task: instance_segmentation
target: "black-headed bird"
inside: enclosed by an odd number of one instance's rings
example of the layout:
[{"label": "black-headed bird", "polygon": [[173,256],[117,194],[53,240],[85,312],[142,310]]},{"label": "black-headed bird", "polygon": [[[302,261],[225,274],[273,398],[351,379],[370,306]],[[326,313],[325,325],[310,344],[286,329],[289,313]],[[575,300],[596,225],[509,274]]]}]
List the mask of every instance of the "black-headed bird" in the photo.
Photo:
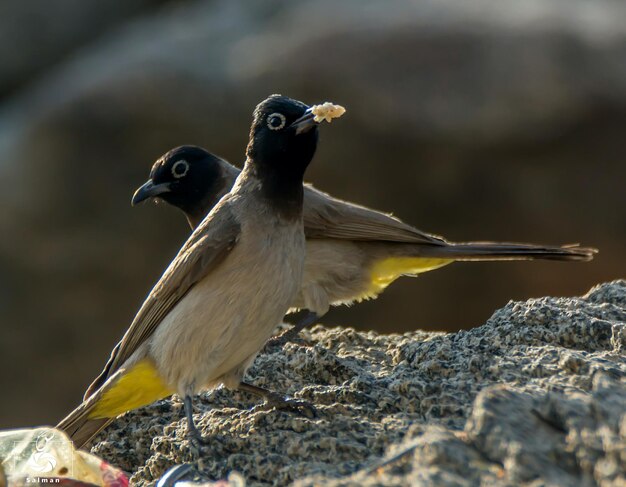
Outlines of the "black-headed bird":
[{"label": "black-headed bird", "polygon": [[[456,261],[498,261],[543,259],[565,261],[590,261],[597,249],[575,246],[554,246],[493,242],[475,242],[455,243],[421,231],[388,214],[336,198],[305,184],[303,214],[306,239],[306,255],[303,280],[299,291],[292,305],[292,311],[305,308],[309,312],[290,330],[271,340],[269,344],[280,344],[294,337],[303,327],[313,323],[328,311],[330,305],[349,304],[376,297],[391,283],[401,276],[415,276],[444,266]],[[228,192],[241,171],[222,159],[199,147],[186,145],[167,152],[153,164],[148,181],[137,189],[132,199],[133,205],[150,198],[158,198],[182,210],[192,228],[196,227],[222,196]]]},{"label": "black-headed bird", "polygon": [[258,105],[254,112],[244,170],[230,184],[226,194],[197,224],[196,228],[147,297],[126,333],[113,351],[103,371],[88,389],[82,404],[61,421],[58,427],[66,431],[78,447],[83,445],[116,416],[175,393],[183,398],[190,436],[196,443],[203,440],[193,421],[192,397],[195,393],[222,385],[249,391],[272,400],[279,395],[241,381],[243,375],[296,298],[303,276],[305,245],[302,218],[304,172],[315,154],[318,138],[318,118],[306,104],[280,95],[273,95]]}]

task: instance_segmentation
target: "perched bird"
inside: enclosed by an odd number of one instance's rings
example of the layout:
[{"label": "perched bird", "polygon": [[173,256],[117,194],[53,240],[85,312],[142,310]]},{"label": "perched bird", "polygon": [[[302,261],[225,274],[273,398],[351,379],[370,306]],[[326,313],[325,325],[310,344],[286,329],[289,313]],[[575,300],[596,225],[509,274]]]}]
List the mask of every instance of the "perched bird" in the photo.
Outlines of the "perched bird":
[{"label": "perched bird", "polygon": [[[81,405],[60,422],[58,427],[66,431],[79,448],[115,417],[176,392],[183,398],[189,433],[195,442],[202,442],[202,437],[192,421],[192,394],[221,385],[244,390],[264,396],[270,401],[281,400],[279,395],[242,381],[243,374],[292,304],[302,281],[305,247],[302,219],[303,193],[303,175],[316,150],[318,131],[314,115],[305,104],[283,96],[273,95],[258,105],[254,112],[245,166],[227,195],[200,221],[192,234],[149,294],[128,330],[113,351],[102,373],[90,386]],[[297,401],[285,400],[286,404],[298,406]]]},{"label": "perched bird", "polygon": [[[272,346],[294,338],[303,327],[313,323],[333,305],[349,304],[377,296],[391,283],[402,275],[413,276],[436,269],[456,261],[483,261],[544,259],[568,261],[590,261],[597,249],[574,246],[556,247],[540,245],[491,242],[454,243],[423,232],[387,214],[335,198],[305,184],[303,214],[306,239],[306,255],[303,281],[299,292],[292,304],[292,310],[307,309],[309,313],[290,330],[269,341]],[[153,196],[183,210],[191,227],[195,228],[221,197],[228,192],[240,171],[224,160],[199,147],[186,145],[170,150],[153,164],[149,180],[137,189],[132,199],[133,206]]]}]

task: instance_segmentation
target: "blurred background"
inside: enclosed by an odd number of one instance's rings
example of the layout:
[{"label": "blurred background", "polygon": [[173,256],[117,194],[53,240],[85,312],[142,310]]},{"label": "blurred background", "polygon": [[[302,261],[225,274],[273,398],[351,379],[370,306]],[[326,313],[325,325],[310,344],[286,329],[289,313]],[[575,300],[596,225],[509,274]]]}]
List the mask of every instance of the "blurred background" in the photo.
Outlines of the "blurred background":
[{"label": "blurred background", "polygon": [[557,244],[579,242],[602,249],[593,263],[459,263],[415,279],[401,279],[376,301],[333,310],[322,322],[390,333],[416,329],[456,330],[480,325],[509,300],[551,295],[580,295],[596,283],[626,276],[623,256],[626,227],[626,5],[623,1],[545,0],[505,1],[467,0],[345,0],[341,2],[302,0],[1,0],[0,5],[0,360],[0,428],[54,423],[77,403],[132,319],[141,302],[188,234],[187,222],[170,206],[150,204],[131,209],[129,202],[134,189],[146,180],[152,162],[173,146],[190,143],[206,147],[234,163],[241,164],[254,105],[271,93],[283,93],[311,104],[330,100],[348,107],[343,119],[321,129],[321,145],[307,179],[334,195],[396,214],[419,228],[457,241],[489,239]]}]

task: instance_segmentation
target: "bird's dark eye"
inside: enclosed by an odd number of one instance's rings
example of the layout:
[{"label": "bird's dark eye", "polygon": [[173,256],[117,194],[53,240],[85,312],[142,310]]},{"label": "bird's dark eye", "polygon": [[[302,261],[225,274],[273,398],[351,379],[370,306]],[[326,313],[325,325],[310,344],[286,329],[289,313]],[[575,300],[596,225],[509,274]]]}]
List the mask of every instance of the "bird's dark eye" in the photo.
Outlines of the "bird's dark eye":
[{"label": "bird's dark eye", "polygon": [[267,125],[270,130],[279,130],[285,127],[286,123],[286,117],[282,114],[277,112],[270,114],[267,118]]},{"label": "bird's dark eye", "polygon": [[178,160],[178,161],[174,163],[171,169],[172,174],[176,179],[184,177],[187,173],[189,169],[189,164],[187,161],[183,160]]}]

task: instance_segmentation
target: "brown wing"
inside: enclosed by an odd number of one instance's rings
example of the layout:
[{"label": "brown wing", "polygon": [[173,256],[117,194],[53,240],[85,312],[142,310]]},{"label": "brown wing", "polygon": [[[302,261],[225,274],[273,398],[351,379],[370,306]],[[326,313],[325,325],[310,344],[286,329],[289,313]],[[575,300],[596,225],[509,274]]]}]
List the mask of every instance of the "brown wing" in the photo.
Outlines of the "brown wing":
[{"label": "brown wing", "polygon": [[304,194],[304,208],[303,213],[306,238],[330,238],[363,241],[378,241],[412,243],[421,243],[441,245],[446,243],[442,238],[422,232],[390,215],[358,205],[340,200],[307,185]]},{"label": "brown wing", "polygon": [[240,226],[230,209],[229,205],[222,201],[192,234],[147,297],[128,330],[114,349],[103,371],[88,388],[84,398],[90,397],[152,334],[161,321],[189,290],[222,262],[236,244],[240,233]]}]

